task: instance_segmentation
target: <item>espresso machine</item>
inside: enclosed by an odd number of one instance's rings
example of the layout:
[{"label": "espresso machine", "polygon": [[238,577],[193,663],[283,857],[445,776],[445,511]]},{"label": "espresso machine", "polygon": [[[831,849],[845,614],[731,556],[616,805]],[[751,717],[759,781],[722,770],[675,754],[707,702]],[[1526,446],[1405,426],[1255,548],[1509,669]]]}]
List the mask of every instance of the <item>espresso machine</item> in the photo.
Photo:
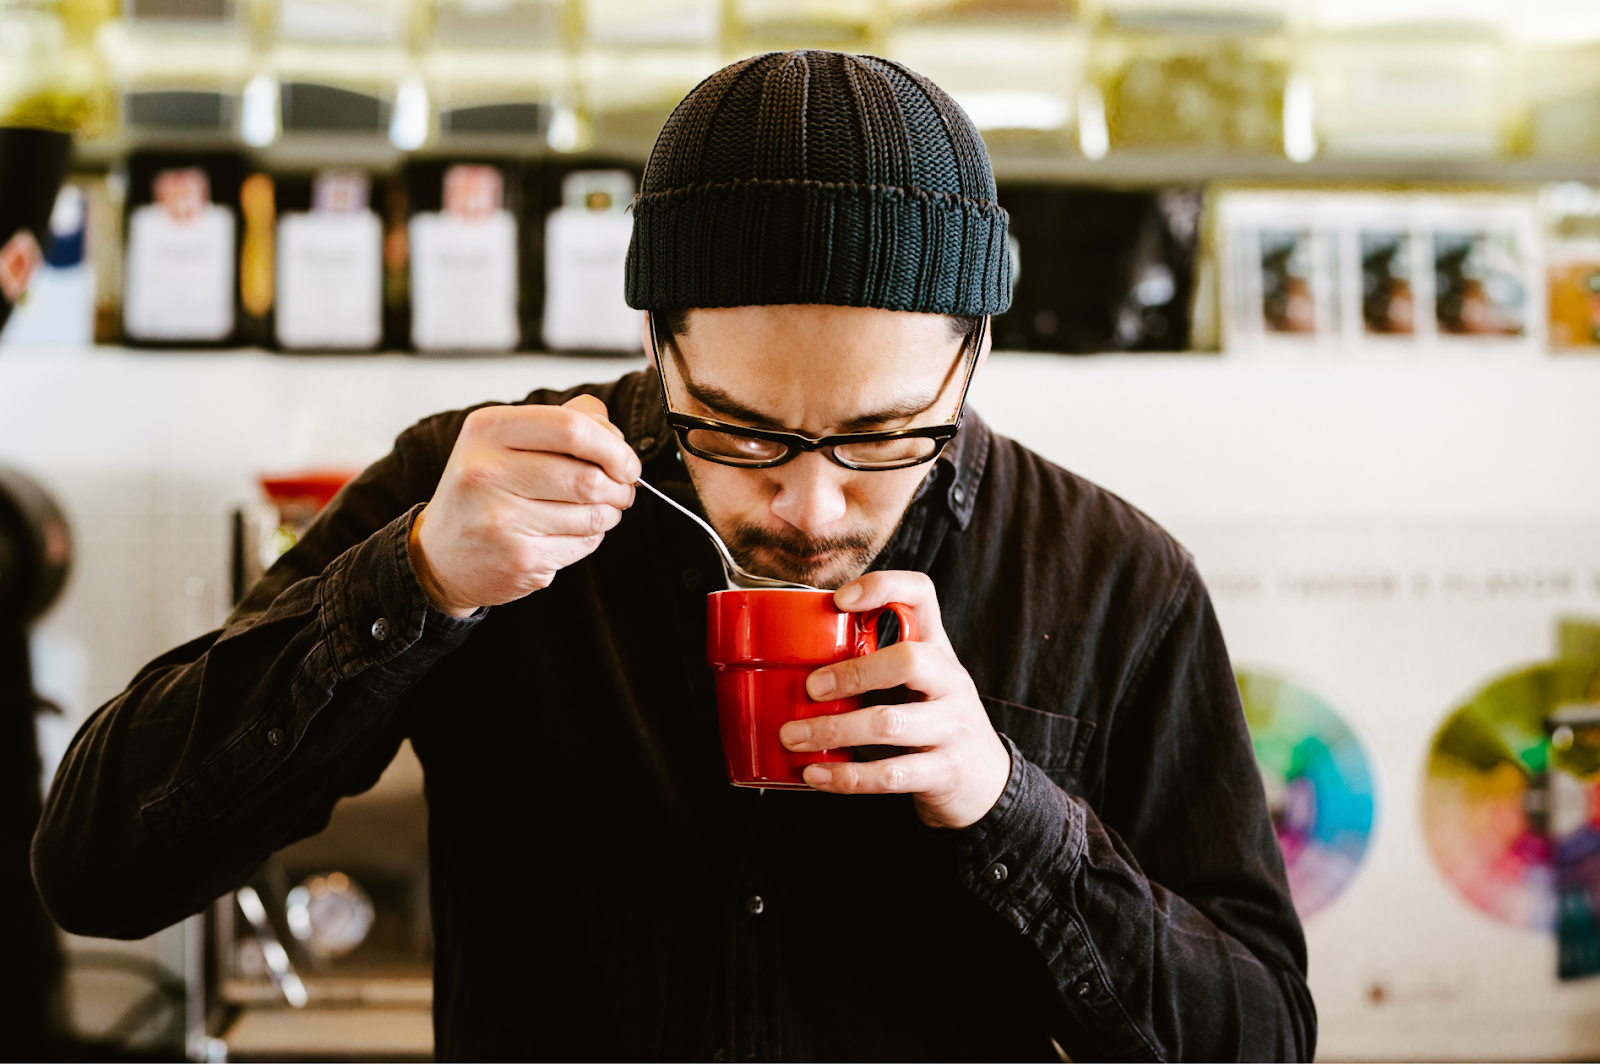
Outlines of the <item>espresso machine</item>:
[{"label": "espresso machine", "polygon": [[10,990],[0,996],[0,1029],[7,1031],[8,1051],[18,1059],[49,1059],[62,1034],[59,1022],[59,991],[63,962],[55,930],[34,889],[29,860],[30,844],[41,813],[40,772],[34,715],[47,708],[33,690],[28,635],[31,624],[55,602],[65,584],[73,551],[68,526],[59,507],[40,485],[19,473],[0,466],[0,905],[10,927]]},{"label": "espresso machine", "polygon": [[[432,1057],[432,948],[427,869],[427,809],[422,790],[422,770],[408,742],[372,790],[339,802],[326,829],[276,852],[241,888],[217,900],[203,916],[192,920],[188,1053],[193,1060],[311,1059],[326,1060],[426,1060]],[[233,578],[235,603],[280,554],[290,549],[354,470],[315,469],[261,476],[262,497],[237,511],[233,523]]]}]

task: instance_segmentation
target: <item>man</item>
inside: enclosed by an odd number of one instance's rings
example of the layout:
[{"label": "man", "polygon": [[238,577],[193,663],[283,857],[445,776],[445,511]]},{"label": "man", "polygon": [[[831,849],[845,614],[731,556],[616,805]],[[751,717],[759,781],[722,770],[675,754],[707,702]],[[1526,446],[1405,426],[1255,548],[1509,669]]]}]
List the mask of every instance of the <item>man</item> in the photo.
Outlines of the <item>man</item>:
[{"label": "man", "polygon": [[[1138,511],[991,432],[963,406],[970,377],[987,352],[986,319],[1010,301],[1004,222],[981,141],[961,110],[927,80],[882,59],[798,51],[734,63],[691,92],[661,132],[636,205],[627,297],[647,315],[652,368],[607,384],[426,419],[347,489],[244,600],[226,628],[158,659],[83,728],[59,771],[34,851],[40,890],[62,925],[84,934],[140,936],[204,907],[284,844],[320,829],[338,798],[367,788],[408,736],[425,767],[430,816],[438,1054],[443,1058],[986,1059],[1122,1058],[1309,1059],[1315,1044],[1303,949],[1220,631],[1189,557]],[[784,726],[791,749],[858,748],[858,760],[806,769],[814,793],[736,790],[726,785],[705,648],[705,594],[722,583],[715,550],[688,520],[632,485],[641,477],[702,510],[750,569],[831,587],[844,611],[901,601],[914,608],[923,638],[811,674],[812,698],[867,692],[883,705]]]}]

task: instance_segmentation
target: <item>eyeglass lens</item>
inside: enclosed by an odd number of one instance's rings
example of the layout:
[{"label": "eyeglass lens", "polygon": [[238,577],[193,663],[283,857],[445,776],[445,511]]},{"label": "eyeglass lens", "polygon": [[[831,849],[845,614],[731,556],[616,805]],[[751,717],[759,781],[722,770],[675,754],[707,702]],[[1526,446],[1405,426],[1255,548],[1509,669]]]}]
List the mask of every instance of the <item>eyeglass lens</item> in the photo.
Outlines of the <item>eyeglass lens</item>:
[{"label": "eyeglass lens", "polygon": [[[690,449],[707,457],[726,462],[756,465],[769,463],[784,458],[790,448],[784,443],[715,430],[696,428],[687,432],[685,441]],[[906,437],[896,439],[842,443],[831,448],[836,458],[853,467],[872,469],[888,468],[919,463],[933,453],[937,447],[937,441],[927,437]]]}]

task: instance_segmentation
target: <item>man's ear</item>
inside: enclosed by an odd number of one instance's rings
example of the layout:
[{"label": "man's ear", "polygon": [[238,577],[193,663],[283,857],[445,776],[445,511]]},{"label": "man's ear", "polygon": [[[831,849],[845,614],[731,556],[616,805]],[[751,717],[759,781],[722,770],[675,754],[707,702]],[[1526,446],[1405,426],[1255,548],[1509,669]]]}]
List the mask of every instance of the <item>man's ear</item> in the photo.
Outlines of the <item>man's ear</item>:
[{"label": "man's ear", "polygon": [[646,310],[641,316],[641,326],[642,346],[652,367],[656,366],[657,358],[652,333],[650,317],[652,312]]}]

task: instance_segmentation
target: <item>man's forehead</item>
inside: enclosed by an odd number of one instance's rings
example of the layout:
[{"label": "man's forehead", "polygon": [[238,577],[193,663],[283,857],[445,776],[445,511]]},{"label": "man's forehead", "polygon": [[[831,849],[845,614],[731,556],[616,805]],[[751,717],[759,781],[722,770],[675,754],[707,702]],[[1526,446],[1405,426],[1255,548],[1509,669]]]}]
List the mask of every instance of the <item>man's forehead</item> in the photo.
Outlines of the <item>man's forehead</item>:
[{"label": "man's forehead", "polygon": [[[797,412],[826,418],[830,426],[848,431],[915,417],[936,404],[962,360],[963,342],[939,315],[918,315],[934,322],[916,322],[911,329],[871,330],[857,339],[836,332],[813,346],[815,336],[801,330],[774,333],[745,321],[733,327],[692,328],[666,342],[678,375],[690,397],[722,417],[758,427],[787,428]],[[770,344],[757,343],[764,333]]]}]

